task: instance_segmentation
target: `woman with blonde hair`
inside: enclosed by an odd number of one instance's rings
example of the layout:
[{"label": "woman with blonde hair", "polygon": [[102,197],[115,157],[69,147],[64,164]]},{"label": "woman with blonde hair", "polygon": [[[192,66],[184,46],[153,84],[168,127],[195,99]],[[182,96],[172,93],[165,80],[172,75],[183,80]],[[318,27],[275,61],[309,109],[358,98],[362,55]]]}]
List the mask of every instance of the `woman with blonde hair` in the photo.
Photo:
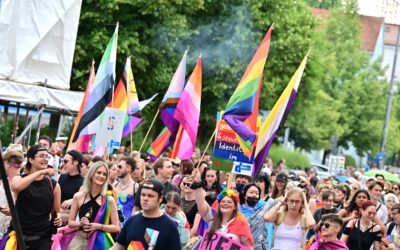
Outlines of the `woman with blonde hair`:
[{"label": "woman with blonde hair", "polygon": [[311,212],[304,192],[299,188],[295,187],[290,190],[282,197],[278,198],[277,202],[269,211],[264,214],[264,220],[268,222],[273,222],[275,225],[275,230],[273,238],[273,249],[301,249],[305,246],[305,242],[308,228],[315,226],[315,221]]},{"label": "woman with blonde hair", "polygon": [[[96,162],[89,169],[80,191],[74,195],[71,207],[71,211],[69,216],[68,227],[78,229],[74,237],[67,248],[71,250],[76,249],[97,249],[101,250],[110,248],[114,243],[109,233],[118,233],[120,229],[118,222],[117,208],[114,199],[107,195],[108,178],[109,172],[107,163],[103,162]],[[78,214],[80,220],[76,220]]]}]

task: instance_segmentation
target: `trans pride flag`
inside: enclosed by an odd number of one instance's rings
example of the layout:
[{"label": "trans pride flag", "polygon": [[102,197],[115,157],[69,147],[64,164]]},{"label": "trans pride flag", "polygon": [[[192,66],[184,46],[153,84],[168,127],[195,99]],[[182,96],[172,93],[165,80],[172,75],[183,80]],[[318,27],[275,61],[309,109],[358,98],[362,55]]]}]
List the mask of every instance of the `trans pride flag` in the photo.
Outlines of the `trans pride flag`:
[{"label": "trans pride flag", "polygon": [[264,68],[268,54],[270,45],[270,39],[273,27],[271,27],[260,44],[253,58],[248,66],[237,87],[230,99],[226,107],[222,118],[226,121],[233,130],[245,141],[252,143],[256,140],[256,136],[254,132],[244,124],[245,120],[252,114],[254,109],[258,90],[261,83]]}]

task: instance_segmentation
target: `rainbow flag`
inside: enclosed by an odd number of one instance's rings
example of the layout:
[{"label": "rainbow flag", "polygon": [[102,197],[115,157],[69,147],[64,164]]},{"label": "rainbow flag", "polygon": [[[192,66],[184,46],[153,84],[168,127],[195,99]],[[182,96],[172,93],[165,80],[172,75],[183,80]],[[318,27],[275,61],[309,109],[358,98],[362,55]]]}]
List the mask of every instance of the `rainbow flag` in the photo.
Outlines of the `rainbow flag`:
[{"label": "rainbow flag", "polygon": [[[159,107],[160,111],[160,118],[166,127],[170,132],[165,132],[164,128],[162,131],[153,143],[151,143],[150,147],[147,152],[152,159],[158,158],[161,154],[175,139],[177,131],[179,127],[179,123],[174,117],[175,110],[181,96],[184,87],[185,81],[186,63],[187,51],[185,51],[180,63],[172,79],[168,89]],[[156,141],[160,142],[161,141],[167,144],[159,145]],[[167,134],[170,138],[166,139]]]},{"label": "rainbow flag", "polygon": [[117,47],[118,27],[118,23],[114,33],[111,38],[100,63],[93,85],[92,90],[89,95],[85,101],[84,108],[81,117],[74,123],[78,124],[76,126],[75,133],[71,136],[72,142],[75,142],[80,135],[83,130],[102,113],[105,108],[112,99],[112,92],[115,80],[115,73],[116,55]]},{"label": "rainbow flag", "polygon": [[82,116],[83,110],[84,112],[85,105],[93,87],[94,81],[96,77],[94,64],[95,64],[94,60],[93,59],[89,77],[89,78],[84,95],[80,108],[77,115],[76,121],[73,128],[69,143],[68,150],[76,149],[80,151],[81,152],[89,152],[89,143],[91,136],[89,135],[80,136],[74,144],[72,141],[75,136],[77,128]]},{"label": "rainbow flag", "polygon": [[[99,230],[95,230],[90,236],[89,242],[88,245],[88,249],[92,249],[105,250],[109,249],[114,245],[114,241],[109,233]],[[103,199],[103,203],[98,212],[94,221],[96,223],[104,224],[109,225],[110,223],[110,216],[111,216],[109,200],[112,197],[106,196]]]},{"label": "rainbow flag", "polygon": [[158,157],[165,149],[166,148],[165,145],[170,145],[171,143],[171,133],[167,127],[164,127],[160,134],[159,135],[153,142],[150,147],[147,151],[147,153],[154,162]]},{"label": "rainbow flag", "polygon": [[240,81],[236,89],[230,99],[226,107],[222,117],[237,134],[245,141],[252,143],[255,141],[256,137],[255,133],[243,123],[252,114],[255,106],[257,91],[261,82],[263,71],[269,51],[270,43],[270,39],[273,28],[272,26],[263,39]]},{"label": "rainbow flag", "polygon": [[179,146],[174,148],[174,153],[171,158],[175,158],[177,157],[183,160],[191,159],[196,143],[197,134],[199,125],[200,110],[201,102],[202,76],[202,65],[201,54],[198,58],[196,65],[187,83],[177,106],[174,114],[174,118],[180,123],[180,128],[181,134],[175,144],[179,144]]},{"label": "rainbow flag", "polygon": [[269,114],[267,118],[262,125],[259,132],[255,155],[254,171],[256,172],[262,165],[264,161],[268,154],[270,148],[272,144],[274,138],[279,128],[283,126],[290,111],[297,93],[298,86],[299,86],[302,75],[306,65],[308,53],[303,60],[280,97]]}]

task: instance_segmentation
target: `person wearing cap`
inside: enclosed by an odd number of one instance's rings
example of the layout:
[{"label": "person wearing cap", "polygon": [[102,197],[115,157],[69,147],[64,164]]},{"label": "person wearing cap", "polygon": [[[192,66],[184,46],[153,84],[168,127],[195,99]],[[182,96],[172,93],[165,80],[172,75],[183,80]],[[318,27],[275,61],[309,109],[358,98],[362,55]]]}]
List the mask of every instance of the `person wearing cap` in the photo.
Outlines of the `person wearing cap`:
[{"label": "person wearing cap", "polygon": [[161,213],[160,206],[163,199],[164,188],[164,184],[154,178],[149,180],[146,180],[142,186],[140,198],[142,210],[130,218],[128,219],[117,238],[113,250],[120,250],[127,249],[131,246],[134,249],[151,249],[164,250],[181,249],[180,237],[176,226],[172,220],[165,214]]},{"label": "person wearing cap", "polygon": [[288,181],[288,176],[284,173],[279,173],[276,177],[275,185],[271,195],[272,199],[276,199],[284,196],[286,188]]},{"label": "person wearing cap", "polygon": [[67,223],[70,207],[71,209],[72,199],[74,194],[78,192],[83,183],[84,179],[81,175],[81,167],[83,160],[83,156],[79,151],[75,150],[69,150],[65,155],[63,160],[64,164],[63,166],[64,174],[61,174],[58,181],[61,188],[61,210],[63,222],[65,224]]},{"label": "person wearing cap", "polygon": [[[14,178],[14,177],[19,175],[22,164],[24,158],[22,152],[14,151],[6,151],[3,155],[4,165],[7,177],[10,183]],[[11,216],[8,203],[6,196],[4,187],[4,183],[0,180],[0,239],[2,239],[3,235],[6,233],[11,221]]]},{"label": "person wearing cap", "polygon": [[[14,193],[16,197],[16,203],[15,207],[19,217],[25,243],[28,249],[50,249],[51,225],[57,226],[61,226],[61,218],[59,214],[61,193],[59,184],[51,180],[48,176],[53,175],[54,171],[52,168],[48,168],[48,157],[47,149],[39,145],[33,145],[27,152],[27,161],[24,174],[21,176],[15,176],[11,183],[11,189]],[[54,221],[49,219],[51,214]],[[53,212],[57,213],[55,216]]]}]

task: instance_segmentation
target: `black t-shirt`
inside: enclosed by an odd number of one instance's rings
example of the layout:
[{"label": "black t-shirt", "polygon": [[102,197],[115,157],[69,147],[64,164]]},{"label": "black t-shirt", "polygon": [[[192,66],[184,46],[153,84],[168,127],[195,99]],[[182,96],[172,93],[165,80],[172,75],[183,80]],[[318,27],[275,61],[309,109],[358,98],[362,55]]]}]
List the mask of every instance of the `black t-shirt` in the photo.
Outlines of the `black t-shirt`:
[{"label": "black t-shirt", "polygon": [[195,219],[196,214],[198,213],[198,208],[195,200],[191,201],[187,201],[183,196],[182,200],[182,204],[181,205],[182,209],[186,216],[190,226],[192,227]]},{"label": "black t-shirt", "polygon": [[83,183],[84,178],[80,174],[72,176],[67,174],[61,174],[59,178],[59,183],[61,190],[61,202],[65,201],[66,200],[72,199],[74,194],[78,192]]},{"label": "black t-shirt", "polygon": [[[116,241],[127,249],[131,243],[138,248],[132,247],[135,249],[140,249],[139,245],[145,249],[170,250],[181,249],[180,239],[178,231],[176,226],[164,213],[161,217],[155,218],[148,218],[143,216],[141,212],[138,214],[133,216],[129,219],[127,221],[122,229],[121,233],[118,236]],[[153,248],[149,248],[150,244]]]},{"label": "black t-shirt", "polygon": [[[168,192],[173,191],[179,193],[180,193],[180,190],[174,185],[169,182],[164,183],[163,198],[162,204],[166,204],[165,196]],[[137,194],[135,197],[134,206],[139,207],[141,210],[140,198],[141,194],[142,186],[141,184],[137,192]]]},{"label": "black t-shirt", "polygon": [[49,178],[46,177],[41,180],[34,181],[26,188],[19,193],[16,202],[16,209],[19,217],[22,230],[23,234],[32,236],[34,235],[45,236],[49,236],[50,223],[49,216],[53,206],[54,195],[52,186],[54,185]]}]

